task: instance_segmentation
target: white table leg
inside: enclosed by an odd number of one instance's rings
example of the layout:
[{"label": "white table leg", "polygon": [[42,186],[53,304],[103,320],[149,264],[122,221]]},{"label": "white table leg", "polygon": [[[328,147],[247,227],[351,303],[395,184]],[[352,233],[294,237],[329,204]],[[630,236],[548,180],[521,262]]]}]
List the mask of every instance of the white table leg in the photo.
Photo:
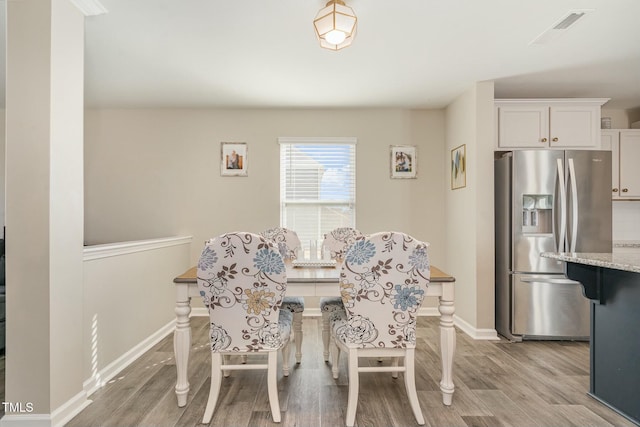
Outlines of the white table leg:
[{"label": "white table leg", "polygon": [[180,295],[182,294],[178,288],[178,297],[175,308],[176,318],[176,327],[174,333],[174,349],[177,373],[177,381],[175,389],[179,407],[185,407],[190,386],[187,373],[188,362],[191,344],[190,314],[191,310],[190,303],[190,297],[186,296],[186,300],[181,300]]},{"label": "white table leg", "polygon": [[455,311],[453,296],[453,283],[443,283],[443,293],[439,300],[440,323],[441,345],[442,371],[442,379],[440,383],[440,388],[443,394],[443,403],[448,406],[451,405],[454,391],[454,386],[452,378],[453,358],[456,345],[456,341],[455,330],[453,324],[453,315]]}]

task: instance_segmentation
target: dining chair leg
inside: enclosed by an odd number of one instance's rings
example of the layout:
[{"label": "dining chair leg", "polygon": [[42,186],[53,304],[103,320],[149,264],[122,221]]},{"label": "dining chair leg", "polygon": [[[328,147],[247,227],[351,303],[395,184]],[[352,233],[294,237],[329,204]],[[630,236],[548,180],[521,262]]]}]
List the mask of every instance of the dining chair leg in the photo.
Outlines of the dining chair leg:
[{"label": "dining chair leg", "polygon": [[411,407],[417,422],[420,425],[424,425],[425,421],[422,413],[417,395],[415,380],[415,349],[406,349],[404,362],[405,368],[404,376],[405,380],[405,386]]},{"label": "dining chair leg", "polygon": [[[392,360],[392,367],[397,368],[398,368],[399,362],[399,358],[397,357],[393,357]],[[398,371],[396,370],[392,372],[392,378],[397,379],[398,377]]]},{"label": "dining chair leg", "polygon": [[355,416],[358,402],[359,384],[358,355],[357,349],[348,349],[348,356],[349,360],[348,365],[349,387],[348,396],[348,400],[346,418],[346,427],[353,427],[355,423]]},{"label": "dining chair leg", "polygon": [[327,362],[329,361],[330,341],[330,313],[323,311],[322,314],[322,329],[323,351],[324,361]]},{"label": "dining chair leg", "polygon": [[303,312],[293,312],[293,319],[292,324],[294,332],[294,336],[296,349],[296,353],[295,355],[297,364],[301,364],[302,350],[303,332],[302,328]]},{"label": "dining chair leg", "polygon": [[286,341],[288,342],[283,346],[281,350],[282,352],[282,364],[283,374],[284,378],[289,376],[290,366],[290,341]]},{"label": "dining chair leg", "polygon": [[211,375],[211,379],[209,395],[202,422],[204,424],[209,424],[212,418],[219,394],[221,385],[222,373],[222,358],[220,353],[212,353]]},{"label": "dining chair leg", "polygon": [[[229,364],[230,359],[230,355],[226,354],[225,353],[222,357],[222,365],[226,365]],[[231,370],[224,370],[223,368],[223,374],[225,378],[229,377],[231,373]],[[242,357],[244,357],[245,362],[247,356],[243,354]]]},{"label": "dining chair leg", "polygon": [[336,339],[332,337],[331,342],[331,351],[332,365],[331,367],[332,371],[332,375],[334,379],[338,379],[339,375],[339,365],[340,349],[337,344],[335,340]]},{"label": "dining chair leg", "polygon": [[273,421],[277,423],[281,422],[281,415],[278,397],[277,382],[277,351],[273,350],[268,353],[268,368],[267,372],[268,382],[268,395]]}]

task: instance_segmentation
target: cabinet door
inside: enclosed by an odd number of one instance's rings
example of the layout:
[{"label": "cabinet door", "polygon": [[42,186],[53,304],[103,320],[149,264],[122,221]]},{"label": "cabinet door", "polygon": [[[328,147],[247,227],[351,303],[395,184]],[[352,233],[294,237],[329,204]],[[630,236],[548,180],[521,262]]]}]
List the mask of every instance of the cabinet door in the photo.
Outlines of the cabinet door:
[{"label": "cabinet door", "polygon": [[580,148],[595,148],[599,146],[600,138],[600,107],[588,105],[568,105],[566,106],[551,106],[550,109],[549,127],[550,147],[557,148],[575,147]]},{"label": "cabinet door", "polygon": [[640,131],[628,130],[630,131],[620,131],[620,149],[619,156],[620,162],[619,166],[620,180],[620,198],[629,198],[640,199],[640,169],[638,166],[638,159],[640,159]]},{"label": "cabinet door", "polygon": [[548,118],[549,110],[547,106],[529,105],[531,106],[498,106],[498,146],[501,148],[543,148],[548,146]]},{"label": "cabinet door", "polygon": [[613,130],[603,130],[601,134],[601,150],[610,150],[612,153],[611,160],[612,158],[612,199],[618,199],[620,194],[619,189],[619,131]]}]

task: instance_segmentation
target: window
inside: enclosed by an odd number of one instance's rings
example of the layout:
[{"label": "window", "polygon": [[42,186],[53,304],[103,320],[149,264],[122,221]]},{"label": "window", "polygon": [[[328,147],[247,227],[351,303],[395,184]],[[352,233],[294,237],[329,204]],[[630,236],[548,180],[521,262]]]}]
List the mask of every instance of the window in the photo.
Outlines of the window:
[{"label": "window", "polygon": [[279,138],[280,146],[280,202],[281,226],[296,231],[306,252],[310,240],[322,241],[324,234],[338,227],[355,227],[355,154],[356,138]]}]

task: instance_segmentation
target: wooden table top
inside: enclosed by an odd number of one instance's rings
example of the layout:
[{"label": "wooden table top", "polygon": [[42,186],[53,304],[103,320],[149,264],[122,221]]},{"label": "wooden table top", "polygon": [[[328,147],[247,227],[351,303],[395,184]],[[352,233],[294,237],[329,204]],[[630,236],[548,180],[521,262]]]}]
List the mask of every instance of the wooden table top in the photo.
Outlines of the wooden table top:
[{"label": "wooden table top", "polygon": [[[430,273],[431,275],[430,282],[455,282],[455,278],[434,266],[430,266]],[[174,279],[174,283],[196,283],[197,279],[197,268],[195,265]],[[331,277],[327,276],[321,281],[336,281],[336,276]],[[336,269],[321,268],[326,272],[328,270],[336,271]],[[303,279],[300,281],[310,281],[313,279],[309,278],[310,279]],[[300,269],[315,269],[308,267],[304,267]],[[298,267],[290,267],[293,268],[298,269]]]}]

